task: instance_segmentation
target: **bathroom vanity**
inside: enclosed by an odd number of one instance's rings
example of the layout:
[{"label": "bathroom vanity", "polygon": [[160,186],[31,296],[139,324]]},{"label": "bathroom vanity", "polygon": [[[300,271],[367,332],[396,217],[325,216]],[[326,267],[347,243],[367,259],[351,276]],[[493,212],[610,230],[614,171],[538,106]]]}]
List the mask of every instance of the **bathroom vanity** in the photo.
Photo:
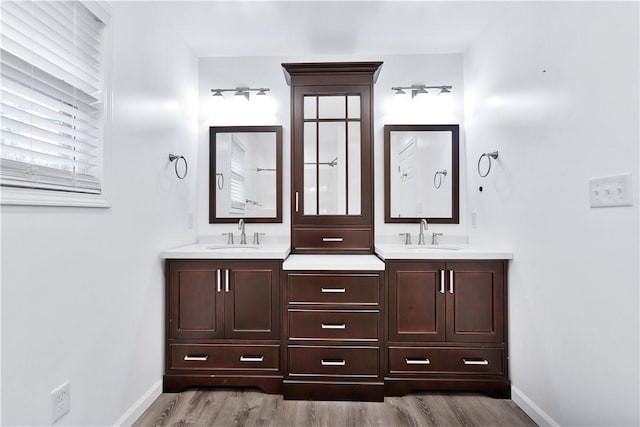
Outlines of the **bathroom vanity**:
[{"label": "bathroom vanity", "polygon": [[282,222],[280,183],[272,195],[259,184],[282,182],[282,127],[248,126],[210,127],[210,223],[239,223],[239,244],[228,231],[227,244],[198,244],[163,252],[166,263],[166,367],[163,391],[177,392],[193,386],[254,386],[270,393],[282,393],[285,399],[382,401],[385,397],[421,390],[480,391],[496,397],[509,397],[507,311],[507,252],[460,246],[437,245],[438,232],[432,234],[432,245],[424,245],[427,223],[452,224],[459,223],[459,125],[385,125],[385,223],[420,223],[419,245],[410,245],[410,235],[403,232],[405,244],[374,243],[373,156],[373,86],[383,63],[379,62],[281,64],[291,91],[291,234],[285,245],[259,244],[260,233],[254,233],[254,245],[246,245],[245,222]]},{"label": "bathroom vanity", "polygon": [[196,386],[233,386],[256,387],[270,393],[283,394],[286,399],[381,401],[386,396],[402,395],[412,391],[433,390],[479,391],[495,397],[509,398],[507,311],[507,261],[513,257],[509,252],[463,246],[438,248],[427,245],[376,244],[376,255],[289,255],[289,245],[217,245],[197,244],[163,252],[167,270],[166,295],[166,372],[164,378],[164,392],[177,392]]}]

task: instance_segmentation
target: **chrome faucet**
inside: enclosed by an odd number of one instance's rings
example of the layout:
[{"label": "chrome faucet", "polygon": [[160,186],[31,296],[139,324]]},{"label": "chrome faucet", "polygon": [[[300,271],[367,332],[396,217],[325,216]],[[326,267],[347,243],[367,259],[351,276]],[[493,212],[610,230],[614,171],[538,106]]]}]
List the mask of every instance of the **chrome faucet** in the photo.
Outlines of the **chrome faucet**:
[{"label": "chrome faucet", "polygon": [[247,244],[246,239],[245,224],[244,219],[240,219],[238,225],[238,229],[241,230],[240,237],[240,244]]},{"label": "chrome faucet", "polygon": [[425,218],[420,221],[420,229],[419,236],[418,245],[425,245],[425,242],[424,231],[428,229],[428,224]]}]

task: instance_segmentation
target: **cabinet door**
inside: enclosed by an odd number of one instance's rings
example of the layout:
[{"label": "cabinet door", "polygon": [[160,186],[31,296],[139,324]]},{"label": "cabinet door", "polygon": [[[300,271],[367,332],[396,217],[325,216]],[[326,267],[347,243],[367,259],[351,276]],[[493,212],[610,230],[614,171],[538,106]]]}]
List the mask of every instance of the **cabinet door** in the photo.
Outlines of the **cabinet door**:
[{"label": "cabinet door", "polygon": [[444,287],[441,276],[445,266],[443,263],[389,263],[388,277],[389,281],[389,341],[403,342],[410,341],[443,341],[445,337],[445,298],[443,297]]},{"label": "cabinet door", "polygon": [[225,294],[225,337],[236,339],[279,339],[279,263],[271,261],[238,261],[234,262],[225,262]]},{"label": "cabinet door", "polygon": [[168,286],[168,327],[170,339],[211,339],[222,338],[224,334],[223,321],[224,312],[223,301],[223,295],[219,290],[221,285],[218,279],[218,273],[222,263],[207,261],[169,261],[168,266],[169,273]]},{"label": "cabinet door", "polygon": [[500,262],[462,262],[458,263],[446,263],[448,285],[446,290],[447,320],[446,341],[467,342],[503,342],[504,336],[504,265]]}]

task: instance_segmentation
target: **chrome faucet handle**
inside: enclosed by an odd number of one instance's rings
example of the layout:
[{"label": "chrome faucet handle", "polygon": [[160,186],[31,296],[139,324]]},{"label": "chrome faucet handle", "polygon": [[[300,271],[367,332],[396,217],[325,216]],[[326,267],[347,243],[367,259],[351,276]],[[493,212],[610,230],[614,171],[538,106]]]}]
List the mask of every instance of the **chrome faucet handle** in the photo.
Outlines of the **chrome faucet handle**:
[{"label": "chrome faucet handle", "polygon": [[228,235],[227,244],[230,244],[228,245],[234,244],[234,239],[233,232],[230,232],[226,233],[222,233],[222,235]]},{"label": "chrome faucet handle", "polygon": [[263,236],[267,233],[260,233],[256,231],[253,235],[253,244],[258,245],[260,244],[260,236]]},{"label": "chrome faucet handle", "polygon": [[437,245],[439,244],[438,239],[439,236],[443,236],[443,233],[439,233],[433,232],[432,235],[432,239],[431,244],[433,245]]},{"label": "chrome faucet handle", "polygon": [[407,232],[408,233],[399,233],[400,236],[404,236],[405,238],[405,245],[410,245],[411,243],[411,233]]}]

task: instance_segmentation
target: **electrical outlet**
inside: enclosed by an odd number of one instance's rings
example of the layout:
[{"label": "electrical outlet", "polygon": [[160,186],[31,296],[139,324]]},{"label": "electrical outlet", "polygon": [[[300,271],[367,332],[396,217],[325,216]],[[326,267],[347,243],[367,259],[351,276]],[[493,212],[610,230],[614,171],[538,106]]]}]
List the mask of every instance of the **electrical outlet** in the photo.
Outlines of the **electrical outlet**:
[{"label": "electrical outlet", "polygon": [[50,394],[51,398],[52,410],[52,423],[54,423],[70,411],[70,384],[68,380],[66,382],[54,390]]},{"label": "electrical outlet", "polygon": [[631,189],[632,178],[631,174],[625,174],[613,176],[589,179],[590,203],[590,207],[603,207],[628,206],[632,206],[632,193]]}]

